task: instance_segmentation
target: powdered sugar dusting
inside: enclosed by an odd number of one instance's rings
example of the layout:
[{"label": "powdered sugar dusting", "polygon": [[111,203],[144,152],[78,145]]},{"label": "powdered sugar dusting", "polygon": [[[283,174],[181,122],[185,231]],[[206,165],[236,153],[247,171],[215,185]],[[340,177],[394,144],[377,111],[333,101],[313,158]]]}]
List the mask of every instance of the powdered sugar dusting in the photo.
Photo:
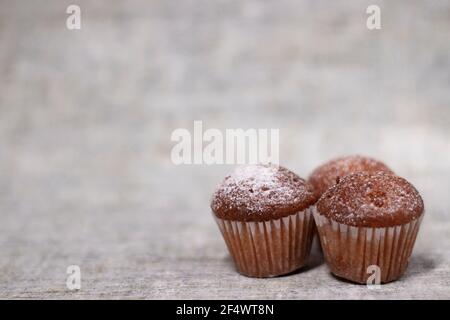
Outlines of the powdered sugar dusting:
[{"label": "powdered sugar dusting", "polygon": [[214,212],[223,217],[238,217],[242,218],[276,214],[287,212],[293,213],[299,209],[305,208],[314,202],[315,198],[312,189],[306,181],[287,169],[280,166],[270,165],[251,165],[247,166],[238,167],[232,174],[226,177],[214,194],[211,206]]},{"label": "powdered sugar dusting", "polygon": [[423,213],[424,209],[423,201],[418,192],[409,182],[402,178],[385,172],[369,173],[360,172],[346,176],[339,181],[339,183],[332,187],[325,193],[321,197],[317,204],[318,212],[338,222],[354,226],[359,226],[382,227],[404,224],[418,217]]},{"label": "powdered sugar dusting", "polygon": [[326,190],[335,184],[341,178],[349,174],[359,172],[371,172],[373,173],[381,171],[393,173],[392,170],[383,163],[375,159],[368,157],[357,155],[352,155],[334,159],[316,168],[310,176],[308,180],[312,184],[319,194],[323,194]]}]

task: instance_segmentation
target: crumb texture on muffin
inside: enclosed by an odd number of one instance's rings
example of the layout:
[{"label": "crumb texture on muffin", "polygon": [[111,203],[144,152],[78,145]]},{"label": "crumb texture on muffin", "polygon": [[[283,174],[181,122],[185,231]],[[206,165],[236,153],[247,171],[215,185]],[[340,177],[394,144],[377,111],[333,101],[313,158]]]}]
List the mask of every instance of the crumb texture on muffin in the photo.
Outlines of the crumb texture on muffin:
[{"label": "crumb texture on muffin", "polygon": [[271,165],[251,165],[238,167],[231,175],[227,176],[220,186],[217,188],[212,198],[211,208],[217,217],[230,220],[251,221],[264,221],[283,217],[305,209],[314,203],[317,199],[311,186],[303,179],[284,167]]},{"label": "crumb texture on muffin", "polygon": [[387,227],[399,225],[407,223],[421,216],[424,210],[423,200],[416,189],[409,182],[402,178],[385,172],[370,173],[364,172],[359,172],[347,176],[343,178],[335,185],[326,191],[317,203],[317,212],[337,222],[352,226],[365,227]]},{"label": "crumb texture on muffin", "polygon": [[334,159],[320,166],[313,171],[308,180],[313,186],[318,194],[322,194],[329,188],[338,182],[340,178],[352,173],[361,172],[369,172],[373,173],[381,171],[392,173],[392,170],[383,163],[375,159],[368,157],[357,155],[352,155]]}]

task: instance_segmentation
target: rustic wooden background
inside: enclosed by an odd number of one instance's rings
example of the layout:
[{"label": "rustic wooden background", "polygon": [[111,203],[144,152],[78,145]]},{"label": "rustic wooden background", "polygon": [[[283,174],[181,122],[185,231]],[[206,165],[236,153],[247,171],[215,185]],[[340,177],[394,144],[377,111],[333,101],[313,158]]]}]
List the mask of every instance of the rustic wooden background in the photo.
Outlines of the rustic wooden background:
[{"label": "rustic wooden background", "polygon": [[[90,1],[76,1],[82,8],[82,30],[70,31],[65,28],[66,8],[73,1],[1,1],[0,11],[0,298],[158,298],[277,298],[290,299],[343,298],[367,299],[450,298],[450,1],[272,1]],[[170,159],[172,130],[181,127],[191,129],[194,120],[203,120],[206,128],[280,128],[281,163],[304,176],[320,163],[334,156],[352,153],[368,154],[383,160],[399,174],[410,180],[422,192],[426,205],[426,215],[407,274],[400,280],[375,291],[339,280],[330,275],[318,252],[314,252],[309,267],[294,275],[271,279],[250,279],[236,274],[209,210],[209,200],[213,189],[232,166],[174,166]],[[376,2],[382,9],[382,30],[367,31],[365,7]],[[66,288],[66,267],[79,264],[82,274],[82,289],[73,293]]]}]

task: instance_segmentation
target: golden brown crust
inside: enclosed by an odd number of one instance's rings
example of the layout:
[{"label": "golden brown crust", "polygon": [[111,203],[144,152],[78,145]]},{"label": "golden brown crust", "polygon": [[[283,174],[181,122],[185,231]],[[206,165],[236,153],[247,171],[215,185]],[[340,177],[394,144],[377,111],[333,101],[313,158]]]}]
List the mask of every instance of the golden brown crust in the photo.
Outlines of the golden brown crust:
[{"label": "golden brown crust", "polygon": [[349,174],[359,172],[373,172],[383,171],[393,173],[391,169],[381,162],[372,158],[356,155],[348,156],[333,159],[318,167],[313,171],[308,180],[313,186],[317,193],[321,195],[329,188],[335,184],[341,178]]},{"label": "golden brown crust", "polygon": [[306,181],[287,169],[280,166],[268,165],[249,165],[251,166],[238,167],[231,175],[227,176],[220,186],[216,190],[212,198],[211,204],[211,208],[216,216],[222,219],[228,220],[249,221],[266,221],[287,216],[307,208],[316,202],[317,198],[312,187]]},{"label": "golden brown crust", "polygon": [[335,185],[326,191],[317,203],[317,212],[322,215],[340,223],[352,226],[363,227],[388,227],[405,224],[421,216],[424,210],[423,200],[416,189],[409,182],[402,178],[388,173],[382,172],[372,173],[360,172],[345,176]]}]

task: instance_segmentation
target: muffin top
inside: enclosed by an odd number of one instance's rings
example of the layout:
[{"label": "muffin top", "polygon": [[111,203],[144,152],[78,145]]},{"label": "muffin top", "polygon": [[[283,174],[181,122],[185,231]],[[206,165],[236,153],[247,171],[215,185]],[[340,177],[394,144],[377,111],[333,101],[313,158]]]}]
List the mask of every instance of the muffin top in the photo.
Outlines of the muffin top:
[{"label": "muffin top", "polygon": [[374,173],[361,172],[348,175],[340,180],[337,184],[333,186],[325,192],[317,203],[317,212],[320,214],[340,223],[352,226],[365,227],[388,227],[405,224],[420,217],[424,210],[423,200],[416,189],[409,182],[402,178],[389,173],[381,172]]},{"label": "muffin top", "polygon": [[373,172],[383,171],[393,173],[391,169],[381,162],[372,158],[356,155],[342,157],[331,160],[320,166],[313,171],[308,180],[313,186],[316,191],[319,195],[323,194],[326,190],[335,184],[341,178],[349,174],[359,172]]},{"label": "muffin top", "polygon": [[217,189],[212,197],[211,208],[217,217],[227,220],[252,221],[265,221],[279,218],[293,214],[298,211],[303,210],[316,202],[317,198],[313,191],[312,187],[303,179],[284,167],[271,165],[250,165],[246,166],[238,167],[232,174],[227,176],[222,183]]}]

